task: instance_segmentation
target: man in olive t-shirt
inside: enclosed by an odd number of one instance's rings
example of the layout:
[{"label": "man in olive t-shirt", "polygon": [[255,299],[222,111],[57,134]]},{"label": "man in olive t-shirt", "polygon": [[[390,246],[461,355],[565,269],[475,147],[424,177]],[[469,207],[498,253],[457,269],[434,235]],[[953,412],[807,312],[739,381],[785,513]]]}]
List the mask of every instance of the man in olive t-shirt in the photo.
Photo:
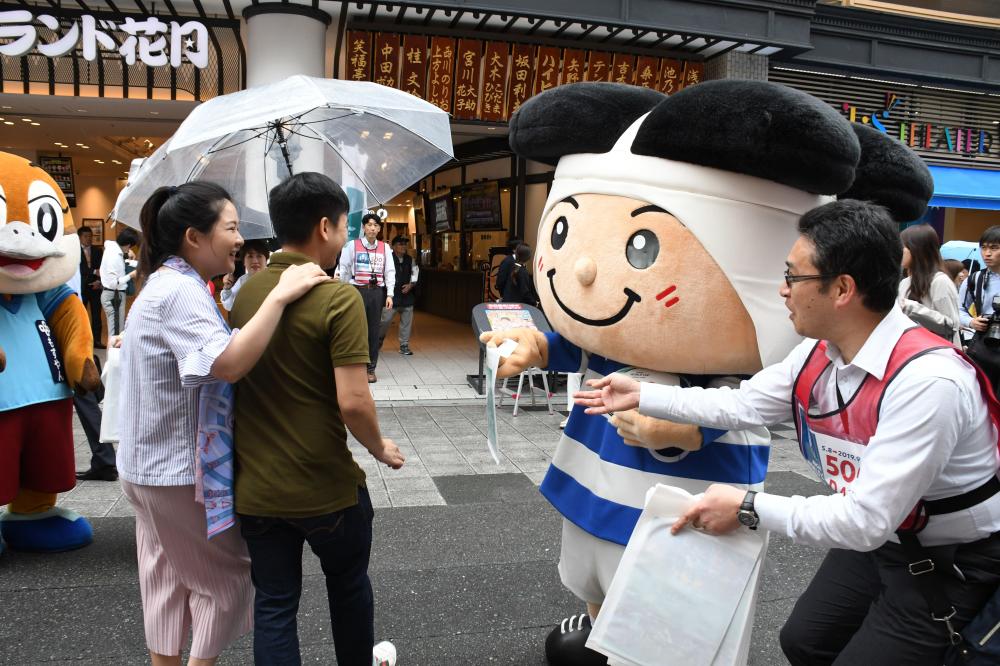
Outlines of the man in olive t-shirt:
[{"label": "man in olive t-shirt", "polygon": [[[251,560],[255,596],[254,659],[257,664],[300,663],[296,622],[302,580],[301,565],[304,541],[319,558],[326,577],[337,662],[343,666],[394,664],[395,649],[388,642],[374,646],[373,599],[367,572],[372,539],[372,509],[363,474],[347,447],[347,427],[375,458],[397,470],[405,460],[392,440],[382,438],[367,381],[368,344],[365,312],[357,290],[343,283],[331,282],[319,285],[286,309],[262,358],[236,387],[235,430],[236,471],[235,488],[236,509]],[[287,267],[312,261],[325,268],[332,267],[346,239],[347,197],[338,185],[320,173],[301,173],[274,188],[269,195],[270,215],[285,251],[271,255],[269,266],[246,282],[237,297],[229,317],[234,328],[247,324]]]}]

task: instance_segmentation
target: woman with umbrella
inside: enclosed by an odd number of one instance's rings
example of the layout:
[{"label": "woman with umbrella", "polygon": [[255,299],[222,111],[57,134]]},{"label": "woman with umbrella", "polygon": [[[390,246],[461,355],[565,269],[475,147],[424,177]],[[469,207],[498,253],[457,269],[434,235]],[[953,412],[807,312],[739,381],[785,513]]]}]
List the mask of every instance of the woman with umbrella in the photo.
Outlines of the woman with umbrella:
[{"label": "woman with umbrella", "polygon": [[[122,345],[121,434],[117,462],[124,492],[135,509],[137,547],[146,639],[153,665],[179,665],[189,627],[192,635],[189,664],[212,665],[221,651],[252,627],[252,591],[246,547],[237,530],[225,529],[233,524],[231,475],[227,491],[214,490],[229,461],[220,458],[203,467],[199,416],[211,412],[205,400],[219,401],[218,382],[235,382],[251,370],[265,349],[286,306],[329,277],[314,263],[288,269],[255,316],[239,332],[228,329],[205,286],[212,277],[232,272],[242,241],[236,209],[225,189],[203,181],[157,189],[142,208],[143,247],[140,270],[147,279],[130,312]],[[213,435],[231,438],[231,418],[224,414]]]}]

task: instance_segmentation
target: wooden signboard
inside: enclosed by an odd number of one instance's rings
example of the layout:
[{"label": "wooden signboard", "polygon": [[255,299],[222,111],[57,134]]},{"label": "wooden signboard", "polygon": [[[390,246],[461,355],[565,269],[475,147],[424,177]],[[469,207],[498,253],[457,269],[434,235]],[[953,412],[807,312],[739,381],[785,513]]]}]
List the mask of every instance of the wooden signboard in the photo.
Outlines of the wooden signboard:
[{"label": "wooden signboard", "polygon": [[427,57],[428,39],[422,36],[412,35],[405,35],[403,39],[401,73],[399,83],[399,88],[421,99],[426,98],[427,66]]},{"label": "wooden signboard", "polygon": [[568,84],[579,82],[584,80],[586,58],[585,51],[577,49],[565,49],[563,59],[562,75],[563,83]]},{"label": "wooden signboard", "polygon": [[612,72],[612,58],[611,54],[606,52],[590,51],[588,58],[588,65],[585,80],[598,82],[603,81],[610,81]]},{"label": "wooden signboard", "polygon": [[452,96],[454,79],[455,57],[455,42],[454,38],[434,37],[431,40],[431,52],[429,60],[428,85],[428,93],[427,100],[448,113],[453,113]]},{"label": "wooden signboard", "polygon": [[375,38],[375,46],[373,78],[375,82],[388,87],[397,87],[399,79],[399,72],[400,40],[398,34],[388,33],[378,33]]},{"label": "wooden signboard", "polygon": [[458,47],[455,79],[454,112],[455,118],[464,119],[477,119],[479,115],[481,82],[481,64],[483,49],[483,40],[460,39]]},{"label": "wooden signboard", "polygon": [[618,83],[635,84],[635,67],[636,57],[631,55],[626,54],[616,53],[613,60],[613,71],[611,80]]},{"label": "wooden signboard", "polygon": [[683,64],[681,61],[672,59],[660,59],[660,66],[659,81],[658,90],[668,95],[679,91],[682,87],[683,79]]},{"label": "wooden signboard", "polygon": [[559,85],[561,81],[560,72],[561,55],[559,47],[539,47],[538,50],[536,73],[534,81],[534,95]]},{"label": "wooden signboard", "polygon": [[683,87],[688,87],[696,84],[702,82],[704,75],[704,64],[688,61],[685,62]]},{"label": "wooden signboard", "polygon": [[485,50],[483,73],[483,86],[481,112],[481,119],[487,121],[503,121],[507,120],[506,109],[506,99],[508,72],[509,46],[506,42],[488,42]]},{"label": "wooden signboard", "polygon": [[347,79],[357,81],[371,81],[371,65],[372,37],[371,33],[360,31],[348,31]]},{"label": "wooden signboard", "polygon": [[656,90],[658,90],[659,70],[659,59],[654,57],[646,56],[641,56],[637,59],[635,81],[636,85]]},{"label": "wooden signboard", "polygon": [[511,74],[509,83],[508,100],[508,116],[513,115],[531,94],[534,53],[532,45],[515,44],[513,48],[512,57]]}]

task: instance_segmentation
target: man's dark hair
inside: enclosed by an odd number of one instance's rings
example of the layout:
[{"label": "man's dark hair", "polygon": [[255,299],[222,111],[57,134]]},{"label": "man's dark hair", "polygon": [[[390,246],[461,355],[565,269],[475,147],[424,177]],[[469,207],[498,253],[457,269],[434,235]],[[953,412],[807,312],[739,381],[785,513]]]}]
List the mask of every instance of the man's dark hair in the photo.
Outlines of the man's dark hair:
[{"label": "man's dark hair", "polygon": [[869,310],[880,313],[890,311],[897,299],[898,287],[901,277],[902,246],[898,228],[886,208],[867,202],[848,199],[826,204],[809,211],[799,219],[798,231],[816,246],[813,261],[819,273],[832,276],[822,281],[822,290],[826,290],[836,276],[848,274],[854,279],[863,304]]},{"label": "man's dark hair", "polygon": [[382,222],[381,218],[375,213],[368,213],[363,216],[362,221],[362,227],[370,221],[371,221],[381,226]]},{"label": "man's dark hair", "polygon": [[78,236],[85,233],[88,234],[92,234],[93,230],[89,227],[83,227],[77,230],[77,234]]},{"label": "man's dark hair", "polygon": [[993,225],[986,229],[981,236],[979,242],[980,246],[988,243],[993,244],[1000,244],[1000,225]]},{"label": "man's dark hair", "polygon": [[126,228],[117,234],[116,242],[121,246],[137,246],[139,241],[139,236],[137,232],[130,228]]},{"label": "man's dark hair", "polygon": [[326,175],[314,172],[304,172],[293,176],[273,188],[269,193],[268,206],[272,224],[279,242],[296,244],[306,242],[323,217],[327,217],[336,227],[342,215],[348,212],[349,204],[347,196],[341,187]]},{"label": "man's dark hair", "polygon": [[522,242],[518,244],[514,251],[515,261],[522,264],[528,261],[531,257],[532,251],[530,246]]}]

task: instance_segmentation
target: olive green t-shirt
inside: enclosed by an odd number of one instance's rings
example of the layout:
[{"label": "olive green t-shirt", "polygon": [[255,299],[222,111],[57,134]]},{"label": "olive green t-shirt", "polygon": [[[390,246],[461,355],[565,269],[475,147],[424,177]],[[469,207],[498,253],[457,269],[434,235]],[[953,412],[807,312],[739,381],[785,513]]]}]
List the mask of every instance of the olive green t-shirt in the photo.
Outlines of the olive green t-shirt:
[{"label": "olive green t-shirt", "polygon": [[[318,285],[301,298],[287,306],[262,358],[236,386],[235,427],[236,474],[235,497],[237,512],[256,516],[305,517],[327,514],[357,504],[357,488],[365,483],[365,476],[348,449],[345,425],[338,405],[334,367],[368,363],[367,325],[363,304],[358,290],[344,283],[332,282]],[[245,282],[236,299],[229,318],[233,327],[243,327],[255,313],[287,267],[312,261],[298,253],[281,252],[271,255],[269,266]]]}]

